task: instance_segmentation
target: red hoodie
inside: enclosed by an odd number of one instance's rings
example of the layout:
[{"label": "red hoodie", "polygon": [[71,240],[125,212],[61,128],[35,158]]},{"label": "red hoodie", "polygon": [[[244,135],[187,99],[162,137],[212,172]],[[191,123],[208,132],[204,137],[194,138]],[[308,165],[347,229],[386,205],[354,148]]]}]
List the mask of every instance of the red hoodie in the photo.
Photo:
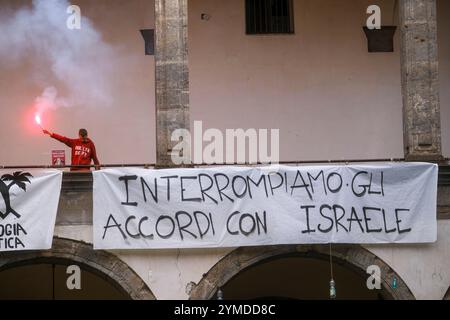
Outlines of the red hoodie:
[{"label": "red hoodie", "polygon": [[[72,139],[53,133],[51,137],[65,144],[71,148],[71,165],[90,165],[92,159],[95,165],[100,165],[96,154],[96,150],[93,141],[86,137],[86,142],[83,142],[83,139]],[[89,168],[73,168],[72,166],[71,171],[89,171]]]}]

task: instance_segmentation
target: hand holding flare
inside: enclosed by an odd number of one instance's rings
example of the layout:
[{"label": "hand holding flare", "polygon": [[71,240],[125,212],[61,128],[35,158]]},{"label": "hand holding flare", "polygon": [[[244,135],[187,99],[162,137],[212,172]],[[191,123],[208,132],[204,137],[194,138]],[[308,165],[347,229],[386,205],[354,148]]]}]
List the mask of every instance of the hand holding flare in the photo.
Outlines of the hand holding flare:
[{"label": "hand holding flare", "polygon": [[39,115],[36,115],[35,118],[36,123],[37,123],[42,130],[44,134],[52,135],[50,134],[52,133],[42,127],[41,119]]}]

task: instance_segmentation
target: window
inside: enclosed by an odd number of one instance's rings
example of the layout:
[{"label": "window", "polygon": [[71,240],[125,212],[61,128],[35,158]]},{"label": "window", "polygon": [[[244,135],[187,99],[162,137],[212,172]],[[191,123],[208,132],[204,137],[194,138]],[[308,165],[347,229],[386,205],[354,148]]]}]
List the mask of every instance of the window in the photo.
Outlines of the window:
[{"label": "window", "polygon": [[155,54],[154,43],[154,29],[142,29],[140,31],[144,39],[145,43],[145,55],[153,55]]},{"label": "window", "polygon": [[271,34],[290,33],[294,33],[293,12],[293,0],[246,0],[246,34]]}]

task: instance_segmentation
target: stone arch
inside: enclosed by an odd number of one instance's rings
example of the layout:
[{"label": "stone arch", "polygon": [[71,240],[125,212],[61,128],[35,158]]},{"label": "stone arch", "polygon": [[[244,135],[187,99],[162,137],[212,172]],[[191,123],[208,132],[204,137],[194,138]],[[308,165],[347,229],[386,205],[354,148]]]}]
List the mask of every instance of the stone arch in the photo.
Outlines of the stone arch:
[{"label": "stone arch", "polygon": [[134,300],[156,300],[154,295],[142,279],[124,262],[112,253],[102,250],[93,250],[92,245],[79,241],[68,239],[54,237],[51,250],[3,252],[0,256],[0,271],[15,267],[32,263],[53,263],[58,262],[65,263],[69,262],[78,264],[87,270],[101,277]]},{"label": "stone arch", "polygon": [[[241,247],[236,249],[224,257],[209,270],[191,292],[190,299],[197,300],[212,299],[218,288],[223,286],[240,272],[255,265],[282,257],[293,256],[315,258],[329,260],[329,245],[279,245],[277,246]],[[414,300],[415,297],[400,276],[386,263],[371,252],[359,245],[333,245],[332,251],[333,261],[336,263],[351,269],[363,276],[367,276],[366,270],[368,266],[376,264],[380,267],[382,274],[382,286],[381,293],[386,299],[405,300]],[[390,284],[395,275],[397,279],[397,288],[393,289]]]},{"label": "stone arch", "polygon": [[450,300],[450,287],[449,287],[445,295],[444,296],[443,300]]}]

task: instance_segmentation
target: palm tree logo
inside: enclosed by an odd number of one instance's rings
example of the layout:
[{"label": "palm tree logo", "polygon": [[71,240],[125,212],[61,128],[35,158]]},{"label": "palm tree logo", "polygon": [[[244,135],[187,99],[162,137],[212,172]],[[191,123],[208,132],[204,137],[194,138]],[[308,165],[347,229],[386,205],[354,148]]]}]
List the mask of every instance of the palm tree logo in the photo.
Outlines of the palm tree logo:
[{"label": "palm tree logo", "polygon": [[[15,185],[21,189],[26,192],[26,183],[31,183],[28,177],[34,177],[30,173],[26,172],[17,171],[12,174],[6,174],[0,177],[0,192],[3,198],[5,205],[5,212],[0,212],[0,218],[4,219],[10,214],[14,214],[18,219],[21,215],[14,210],[11,206],[10,199],[10,189]],[[9,181],[9,184],[4,183]]]}]

